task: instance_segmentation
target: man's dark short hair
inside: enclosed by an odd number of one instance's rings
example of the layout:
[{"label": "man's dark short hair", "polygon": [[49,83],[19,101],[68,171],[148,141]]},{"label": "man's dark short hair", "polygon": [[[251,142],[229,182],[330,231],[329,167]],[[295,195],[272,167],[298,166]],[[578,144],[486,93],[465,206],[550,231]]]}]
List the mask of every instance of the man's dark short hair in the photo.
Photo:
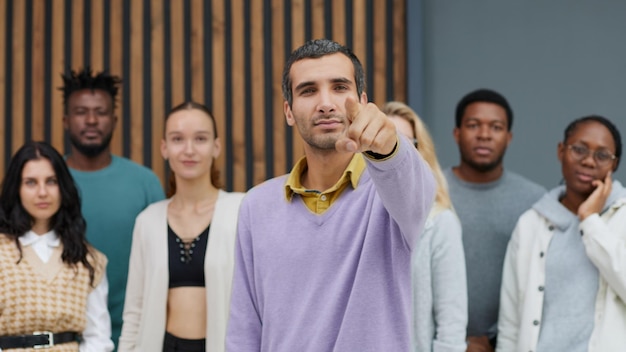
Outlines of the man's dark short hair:
[{"label": "man's dark short hair", "polygon": [[508,102],[504,96],[497,92],[489,89],[478,89],[467,94],[458,102],[455,115],[457,128],[461,127],[462,119],[468,105],[477,102],[481,102],[492,103],[501,106],[506,111],[507,119],[507,130],[510,131],[512,127],[513,119],[513,113]]},{"label": "man's dark short hair", "polygon": [[106,92],[110,95],[113,102],[113,107],[115,107],[115,103],[119,88],[122,81],[118,76],[113,76],[106,70],[94,74],[89,66],[79,71],[70,71],[68,74],[62,75],[63,86],[58,88],[63,91],[63,102],[65,111],[67,114],[67,102],[71,94],[77,91],[88,89],[92,90],[102,90]]},{"label": "man's dark short hair", "polygon": [[356,87],[359,98],[366,88],[365,77],[363,67],[356,55],[348,48],[336,42],[326,39],[316,39],[305,42],[306,43],[292,52],[286,63],[282,76],[282,90],[284,98],[291,107],[293,98],[292,91],[292,83],[290,75],[290,70],[293,64],[299,60],[312,58],[314,59],[337,53],[341,53],[347,56],[352,62],[354,69]]}]

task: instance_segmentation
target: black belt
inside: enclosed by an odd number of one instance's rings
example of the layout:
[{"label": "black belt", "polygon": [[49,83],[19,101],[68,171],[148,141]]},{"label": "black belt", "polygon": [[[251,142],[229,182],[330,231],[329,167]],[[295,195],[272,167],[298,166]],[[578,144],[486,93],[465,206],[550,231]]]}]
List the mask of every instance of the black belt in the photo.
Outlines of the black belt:
[{"label": "black belt", "polygon": [[81,336],[81,335],[75,332],[70,332],[54,333],[46,331],[41,332],[35,332],[31,335],[3,336],[0,337],[0,348],[4,349],[19,348],[28,348],[41,349],[50,348],[58,344],[73,342],[78,342]]}]

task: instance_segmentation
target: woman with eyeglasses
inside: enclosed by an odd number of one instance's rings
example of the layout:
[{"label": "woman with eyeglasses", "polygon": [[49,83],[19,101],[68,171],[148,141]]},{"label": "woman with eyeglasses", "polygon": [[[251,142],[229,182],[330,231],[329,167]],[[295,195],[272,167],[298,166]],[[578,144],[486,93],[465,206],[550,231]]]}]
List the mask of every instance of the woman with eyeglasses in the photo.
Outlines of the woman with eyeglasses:
[{"label": "woman with eyeglasses", "polygon": [[564,138],[557,148],[564,184],[552,190],[521,216],[509,243],[504,265],[498,326],[497,351],[505,352],[522,351],[563,351],[572,352],[583,351],[626,352],[626,251],[626,189],[610,176],[618,167],[622,151],[621,136],[614,124],[606,118],[594,115],[575,120],[565,128]]}]

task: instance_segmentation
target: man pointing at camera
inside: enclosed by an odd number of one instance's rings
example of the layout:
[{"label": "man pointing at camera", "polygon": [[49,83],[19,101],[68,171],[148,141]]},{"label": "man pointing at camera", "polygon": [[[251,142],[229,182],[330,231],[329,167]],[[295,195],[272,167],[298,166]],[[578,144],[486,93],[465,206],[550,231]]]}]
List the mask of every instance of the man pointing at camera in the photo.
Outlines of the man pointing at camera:
[{"label": "man pointing at camera", "polygon": [[291,54],[283,74],[284,111],[288,125],[296,128],[303,140],[305,156],[295,165],[290,174],[272,179],[252,189],[244,199],[239,217],[235,275],[226,347],[228,351],[396,351],[409,351],[411,347],[411,290],[410,261],[412,248],[422,229],[434,197],[435,184],[430,170],[409,141],[398,136],[395,126],[375,105],[367,102],[363,69],[358,59],[349,49],[329,40],[322,39],[307,42]]}]

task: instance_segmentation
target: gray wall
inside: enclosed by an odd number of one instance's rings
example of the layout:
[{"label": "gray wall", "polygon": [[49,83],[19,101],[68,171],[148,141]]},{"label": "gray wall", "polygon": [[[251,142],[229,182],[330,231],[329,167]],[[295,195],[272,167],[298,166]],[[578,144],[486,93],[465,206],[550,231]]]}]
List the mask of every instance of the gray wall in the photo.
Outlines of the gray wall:
[{"label": "gray wall", "polygon": [[[590,114],[599,114],[612,119],[626,138],[626,121],[624,105],[626,98],[626,1],[591,1],[569,0],[533,1],[466,0],[421,0],[408,7],[408,16],[422,19],[410,21],[410,64],[418,65],[409,75],[409,102],[426,121],[436,142],[441,164],[445,167],[458,164],[458,150],[452,137],[455,105],[464,94],[474,89],[483,87],[498,90],[507,97],[514,111],[513,139],[505,158],[505,167],[520,173],[550,189],[561,180],[556,151],[557,144],[562,138],[563,130],[572,119]],[[622,164],[614,177],[626,184],[626,165]]]}]

